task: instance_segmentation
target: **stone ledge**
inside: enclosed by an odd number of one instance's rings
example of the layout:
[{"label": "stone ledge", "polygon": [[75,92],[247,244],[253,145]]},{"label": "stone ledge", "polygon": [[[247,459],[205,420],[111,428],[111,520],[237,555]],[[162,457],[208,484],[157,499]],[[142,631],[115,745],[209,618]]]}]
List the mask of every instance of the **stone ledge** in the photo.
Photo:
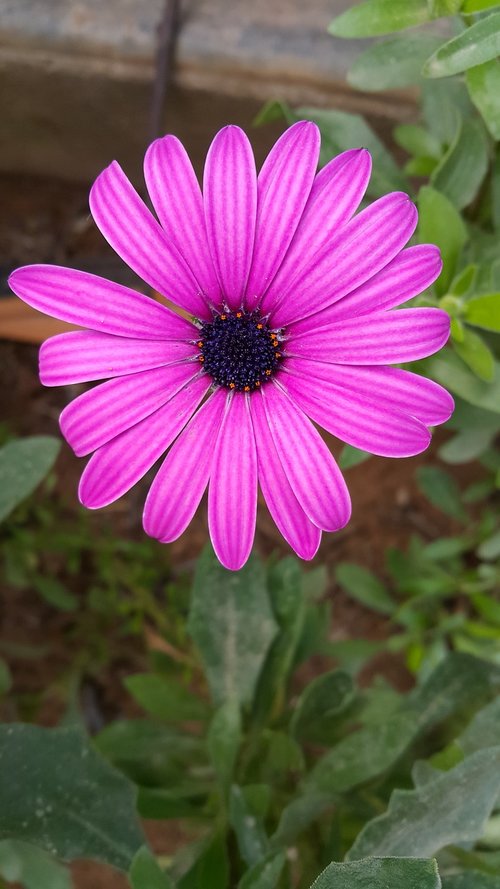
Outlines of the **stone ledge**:
[{"label": "stone ledge", "polygon": [[[116,155],[137,174],[148,131],[156,41],[164,0],[45,0],[33,9],[33,0],[0,0],[0,104],[3,110],[0,138],[0,169],[82,180],[89,180]],[[281,98],[293,104],[314,104],[353,110],[392,121],[406,119],[412,114],[412,97],[406,91],[374,96],[351,91],[345,84],[346,70],[365,42],[335,40],[325,32],[333,15],[351,5],[350,0],[287,0],[281,5],[264,0],[194,0],[182,6],[182,22],[177,44],[174,84],[170,91],[165,116],[165,130],[177,132],[200,163],[213,132],[230,119],[248,128],[256,112],[268,98]],[[262,157],[274,138],[276,128],[268,128],[257,135],[257,156]]]}]

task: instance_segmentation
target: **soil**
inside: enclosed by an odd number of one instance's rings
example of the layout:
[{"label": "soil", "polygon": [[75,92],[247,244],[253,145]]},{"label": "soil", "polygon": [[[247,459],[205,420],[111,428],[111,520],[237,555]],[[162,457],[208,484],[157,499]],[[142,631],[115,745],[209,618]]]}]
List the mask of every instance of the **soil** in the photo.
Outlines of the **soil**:
[{"label": "soil", "polygon": [[[325,534],[319,553],[312,564],[327,564],[331,580],[328,592],[333,604],[332,639],[364,638],[383,639],[390,632],[388,622],[357,604],[334,584],[333,569],[340,560],[351,560],[383,574],[384,553],[389,545],[404,548],[415,532],[429,540],[458,531],[452,520],[435,510],[419,493],[414,480],[416,466],[436,460],[436,450],[446,433],[438,433],[430,451],[418,458],[399,460],[374,458],[346,472],[353,503],[353,518],[347,528],[336,534]],[[72,264],[102,273],[107,266],[116,268],[115,258],[88,218],[87,189],[32,179],[0,177],[4,215],[0,221],[0,252],[3,275],[17,265],[36,261]],[[18,719],[16,701],[37,700],[37,721],[53,726],[61,716],[61,697],[58,682],[73,655],[71,639],[72,616],[49,607],[34,590],[16,590],[2,583],[0,606],[0,653],[5,642],[43,650],[35,662],[18,657],[11,660],[13,691],[0,713],[3,720]],[[37,346],[0,341],[0,418],[13,435],[58,434],[58,414],[79,388],[43,389],[37,377]],[[124,637],[118,630],[108,640],[113,655],[91,689],[89,707],[96,705],[105,719],[131,715],[130,701],[121,682],[126,675],[146,667],[148,639]],[[140,537],[140,505],[147,489],[146,480],[116,506],[104,510],[91,521],[112,523],[119,534]],[[189,570],[207,539],[206,506],[202,507],[183,537],[169,547],[171,565]],[[54,493],[69,511],[78,509],[76,491],[83,465],[64,444],[56,469],[57,486]],[[105,866],[84,862],[73,865],[75,889],[126,889],[126,880]],[[410,686],[412,680],[398,657],[386,654],[372,661],[363,678],[367,683],[379,673],[401,690]],[[264,507],[260,504],[255,548],[263,555],[290,553]],[[186,840],[182,824],[167,822],[146,825],[153,847],[158,853],[171,854]],[[472,481],[480,470],[471,466],[454,469],[459,483]],[[340,445],[326,436],[335,453]],[[325,666],[313,663],[312,670]]]}]

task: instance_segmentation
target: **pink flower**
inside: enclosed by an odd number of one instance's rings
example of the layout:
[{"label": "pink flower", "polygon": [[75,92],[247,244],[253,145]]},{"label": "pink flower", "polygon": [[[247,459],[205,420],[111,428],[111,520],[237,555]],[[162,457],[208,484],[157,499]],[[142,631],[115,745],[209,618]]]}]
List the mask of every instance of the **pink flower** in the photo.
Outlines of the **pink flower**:
[{"label": "pink flower", "polygon": [[49,386],[112,378],[82,394],[61,412],[61,431],[78,456],[93,453],[83,473],[78,491],[82,503],[91,509],[107,505],[125,493],[168,451],[147,496],[144,513],[145,532],[165,543],[176,539],[188,526],[208,485],[208,525],[216,554],[225,567],[238,570],[247,560],[254,538],[258,482],[276,526],[298,555],[309,560],[317,552],[322,530],[335,531],[348,523],[351,509],[347,487],[335,461],[313,422],[354,446],[382,456],[413,456],[429,446],[429,426],[445,422],[454,408],[450,394],[429,379],[386,365],[422,358],[442,348],[449,334],[448,314],[436,308],[393,309],[422,291],[437,278],[442,267],[438,250],[430,244],[403,249],[415,230],[418,213],[406,194],[393,192],[355,215],[370,178],[371,161],[367,150],[350,150],[336,157],[316,175],[320,141],[318,129],[308,121],[291,126],[274,146],[257,177],[250,143],[240,128],[227,126],[212,141],[205,164],[203,197],[183,145],[172,135],[152,143],[145,157],[145,179],[159,222],[152,216],[116,162],[103,171],[90,191],[91,212],[103,235],[119,255],[143,280],[193,317],[192,322],[138,292],[83,272],[45,265],[28,266],[14,271],[9,282],[15,293],[38,310],[89,329],[51,337],[40,349],[41,382]]}]

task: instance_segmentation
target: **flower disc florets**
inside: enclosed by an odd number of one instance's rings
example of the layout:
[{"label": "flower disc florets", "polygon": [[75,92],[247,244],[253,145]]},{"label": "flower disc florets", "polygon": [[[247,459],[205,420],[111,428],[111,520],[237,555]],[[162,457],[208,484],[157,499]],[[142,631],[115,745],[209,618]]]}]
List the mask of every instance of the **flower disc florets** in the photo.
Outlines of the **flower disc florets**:
[{"label": "flower disc florets", "polygon": [[200,337],[197,343],[200,350],[199,359],[205,371],[212,376],[215,383],[232,390],[249,392],[258,389],[276,373],[282,359],[278,332],[270,329],[258,312],[248,312],[241,310],[235,312],[227,311],[215,314],[212,321],[202,323]]}]

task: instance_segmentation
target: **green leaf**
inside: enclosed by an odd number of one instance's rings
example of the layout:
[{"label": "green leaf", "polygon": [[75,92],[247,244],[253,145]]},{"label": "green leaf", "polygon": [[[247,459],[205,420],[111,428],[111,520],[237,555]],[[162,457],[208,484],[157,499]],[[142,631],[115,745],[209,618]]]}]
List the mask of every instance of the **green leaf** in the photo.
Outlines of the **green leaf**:
[{"label": "green leaf", "polygon": [[361,90],[374,91],[393,89],[396,82],[400,88],[420,82],[422,67],[427,58],[436,51],[442,42],[441,38],[423,34],[397,37],[375,44],[355,60],[348,73],[347,79],[351,86]]},{"label": "green leaf", "polygon": [[463,72],[497,57],[500,52],[500,13],[495,13],[476,22],[457,36],[448,41],[437,50],[424,66],[423,72],[426,76],[434,78],[445,77]]},{"label": "green leaf", "polygon": [[387,615],[392,615],[395,610],[395,604],[389,595],[385,587],[374,574],[358,565],[345,562],[337,565],[335,571],[337,582],[355,599],[375,611]]},{"label": "green leaf", "polygon": [[454,346],[455,351],[473,372],[478,377],[486,382],[492,382],[495,372],[495,362],[493,354],[481,336],[468,328],[464,329],[464,339],[460,342],[455,341]]},{"label": "green leaf", "polygon": [[500,531],[494,532],[494,534],[482,541],[482,543],[478,546],[477,551],[479,558],[486,560],[493,560],[500,556]]},{"label": "green leaf", "polygon": [[458,739],[458,743],[463,751],[467,755],[488,747],[495,747],[498,743],[500,735],[500,698],[497,697],[483,708],[477,712],[465,730]]},{"label": "green leaf", "polygon": [[233,784],[230,794],[230,821],[236,835],[241,856],[248,866],[252,867],[261,861],[268,852],[269,848],[268,840],[263,826],[262,819],[251,805],[245,792],[246,789]]},{"label": "green leaf", "polygon": [[466,429],[456,435],[439,448],[438,454],[442,461],[452,464],[461,464],[477,459],[490,445],[494,436],[494,432],[487,428],[480,427],[476,428]]},{"label": "green leaf", "polygon": [[332,798],[328,795],[313,791],[293,799],[282,811],[277,830],[271,838],[271,844],[273,848],[289,845],[294,842],[296,836],[302,832],[327,809],[332,807]]},{"label": "green leaf", "polygon": [[16,838],[39,846],[63,859],[94,858],[126,870],[144,839],[135,814],[136,791],[132,784],[97,754],[79,729],[43,729],[32,725],[9,724],[0,726],[0,838]]},{"label": "green leaf", "polygon": [[78,597],[67,589],[57,578],[46,576],[39,576],[34,579],[33,584],[41,596],[51,605],[63,611],[72,612],[78,608]]},{"label": "green leaf", "polygon": [[349,860],[373,856],[398,855],[431,856],[447,845],[473,842],[483,833],[486,822],[495,805],[500,788],[500,747],[493,747],[474,753],[454,768],[441,774],[437,773],[434,779],[413,790],[395,790],[392,795],[387,812],[369,822],[359,834],[348,855]]},{"label": "green leaf", "polygon": [[424,465],[417,468],[417,480],[420,489],[431,503],[438,509],[451,517],[466,522],[468,517],[462,503],[460,489],[454,478],[446,471],[434,466]]},{"label": "green leaf", "polygon": [[392,190],[400,190],[409,191],[410,185],[389,152],[376,134],[361,116],[341,111],[302,107],[296,110],[298,118],[311,120],[318,125],[322,136],[322,151],[321,160],[323,164],[340,152],[355,147],[363,147],[369,150],[373,159],[373,169],[368,191],[376,197]]},{"label": "green leaf", "polygon": [[461,12],[464,14],[471,14],[500,6],[500,0],[464,0]]},{"label": "green leaf", "polygon": [[160,867],[156,860],[147,847],[143,846],[136,854],[132,862],[129,874],[130,883],[133,889],[175,889],[175,885],[170,878]]},{"label": "green leaf", "polygon": [[418,198],[419,220],[419,239],[421,243],[432,243],[440,247],[443,264],[443,270],[435,286],[438,296],[446,293],[454,276],[459,257],[468,237],[467,229],[460,215],[455,207],[447,197],[429,186],[425,186],[420,189]]},{"label": "green leaf", "polygon": [[177,777],[198,761],[206,762],[204,744],[201,738],[189,735],[148,720],[117,720],[106,727],[93,741],[101,753],[135,782],[155,786],[167,784],[169,787]]},{"label": "green leaf", "polygon": [[495,140],[500,140],[500,63],[496,58],[470,69],[466,73],[466,84],[472,101],[482,116],[489,131]]},{"label": "green leaf", "polygon": [[238,889],[275,889],[286,861],[286,857],[285,852],[279,851],[268,856],[249,870],[243,877],[238,884]]},{"label": "green leaf", "polygon": [[442,889],[436,862],[423,860],[416,858],[399,858],[384,858],[355,862],[340,863],[334,862],[327,867],[309,889],[404,889]]},{"label": "green leaf", "polygon": [[73,885],[68,869],[57,861],[45,851],[30,844],[15,840],[0,841],[0,875],[9,883],[22,884],[25,889],[72,889]]},{"label": "green leaf", "polygon": [[421,372],[437,381],[472,405],[500,414],[500,363],[495,361],[495,374],[491,383],[487,383],[474,376],[464,365],[460,358],[447,348],[437,356],[427,359],[419,365]]},{"label": "green leaf", "polygon": [[186,874],[178,882],[178,889],[224,889],[228,889],[229,883],[229,860],[224,836],[215,835],[201,845],[198,855]]},{"label": "green leaf", "polygon": [[242,729],[240,708],[236,701],[228,700],[217,710],[212,720],[209,730],[207,742],[211,760],[224,793],[226,793],[232,780],[234,767],[242,738]]},{"label": "green leaf", "polygon": [[453,142],[463,117],[470,117],[474,110],[464,83],[457,79],[444,80],[424,81],[421,86],[422,98],[422,109],[425,123],[431,134],[437,138],[442,146],[446,148]]},{"label": "green leaf", "polygon": [[455,296],[466,296],[472,288],[477,276],[478,267],[474,264],[469,264],[455,277],[450,286],[450,292]]},{"label": "green leaf", "polygon": [[338,460],[338,464],[341,469],[346,470],[362,463],[369,459],[371,455],[367,452],[354,447],[346,443],[343,447]]},{"label": "green leaf", "polygon": [[207,714],[207,708],[205,703],[193,695],[181,685],[179,680],[171,680],[153,673],[143,673],[129,676],[124,680],[124,684],[136,701],[149,713],[160,720],[181,722],[203,720]]},{"label": "green leaf", "polygon": [[492,293],[474,297],[469,300],[465,307],[465,318],[469,324],[491,331],[500,332],[500,293]]},{"label": "green leaf", "polygon": [[390,33],[426,23],[434,17],[431,13],[430,4],[425,0],[365,0],[367,1],[351,7],[331,22],[328,29],[332,35],[344,38],[355,38],[376,36]]},{"label": "green leaf", "polygon": [[6,518],[18,504],[32,493],[53,467],[60,448],[60,443],[57,439],[47,436],[35,436],[27,438],[10,441],[0,449],[0,521]]},{"label": "green leaf", "polygon": [[489,164],[489,148],[484,129],[480,121],[464,119],[453,142],[441,161],[435,169],[431,177],[431,183],[434,188],[446,196],[458,209],[462,209],[472,202],[477,195],[488,170]]},{"label": "green leaf", "polygon": [[242,704],[251,703],[259,674],[270,646],[278,629],[270,604],[263,565],[253,555],[239,572],[229,571],[222,567],[208,546],[198,561],[193,587],[191,607],[188,623],[188,629],[200,652],[214,701],[218,705],[227,700],[237,700]]},{"label": "green leaf", "polygon": [[413,124],[404,124],[395,128],[393,136],[396,142],[406,151],[413,156],[417,158],[428,158],[439,159],[441,155],[441,146],[436,137],[431,134],[428,130],[421,126]]},{"label": "green leaf", "polygon": [[340,670],[334,670],[315,677],[305,689],[300,697],[290,723],[290,730],[295,737],[316,740],[324,738],[332,727],[335,728],[339,715],[347,709],[354,699],[355,693],[354,685],[350,675]]}]

